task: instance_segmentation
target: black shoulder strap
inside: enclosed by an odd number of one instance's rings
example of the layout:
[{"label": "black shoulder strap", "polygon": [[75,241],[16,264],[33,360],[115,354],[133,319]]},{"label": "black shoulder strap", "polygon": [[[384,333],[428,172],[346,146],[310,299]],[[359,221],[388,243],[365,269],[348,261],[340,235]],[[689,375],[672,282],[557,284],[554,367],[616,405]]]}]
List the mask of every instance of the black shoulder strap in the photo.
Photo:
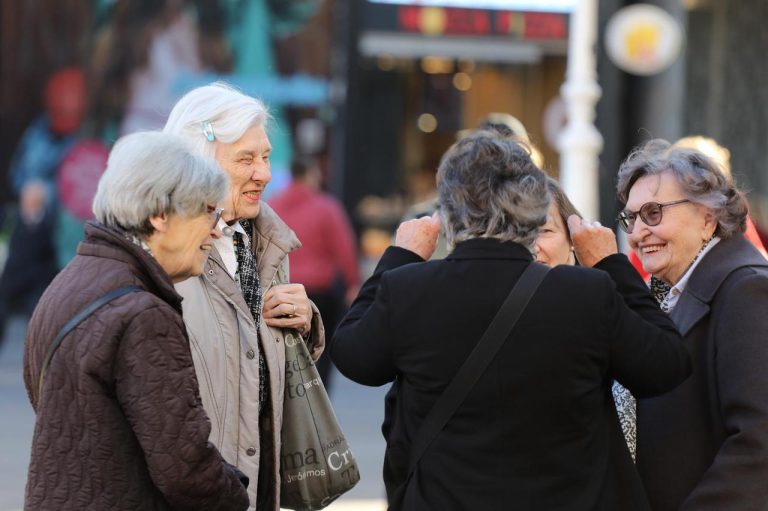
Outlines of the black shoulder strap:
[{"label": "black shoulder strap", "polygon": [[81,322],[95,311],[107,303],[119,297],[132,292],[143,291],[143,288],[136,286],[128,286],[115,289],[103,295],[92,302],[82,309],[71,319],[66,323],[58,333],[49,347],[42,365],[39,379],[38,390],[38,401],[41,397],[45,374],[54,353],[61,343],[64,337]]},{"label": "black shoulder strap", "polygon": [[473,351],[427,415],[412,445],[408,475],[402,490],[404,491],[419,461],[435,438],[468,395],[504,343],[549,270],[546,266],[533,262],[525,269]]}]

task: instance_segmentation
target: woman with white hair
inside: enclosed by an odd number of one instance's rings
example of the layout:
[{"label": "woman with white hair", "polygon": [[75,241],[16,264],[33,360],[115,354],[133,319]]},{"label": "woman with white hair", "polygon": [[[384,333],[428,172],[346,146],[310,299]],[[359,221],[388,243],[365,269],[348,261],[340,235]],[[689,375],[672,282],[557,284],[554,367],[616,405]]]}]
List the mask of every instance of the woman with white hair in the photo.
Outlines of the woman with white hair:
[{"label": "woman with white hair", "polygon": [[297,237],[261,198],[271,178],[269,159],[272,148],[266,130],[269,115],[263,103],[226,85],[218,83],[191,90],[175,105],[163,131],[181,135],[195,152],[214,158],[229,177],[230,185],[222,204],[223,212],[219,225],[224,233],[222,238],[215,240],[203,274],[178,285],[177,289],[184,298],[184,319],[189,333],[204,406],[214,422],[210,438],[226,458],[250,478],[249,494],[252,508],[279,510],[279,460],[285,380],[285,334],[296,329],[305,339],[314,359],[320,356],[324,343],[324,335],[319,313],[309,299],[303,286],[289,282],[288,253],[301,245]]},{"label": "woman with white hair", "polygon": [[[246,510],[249,501],[238,470],[227,464],[207,439],[211,426],[201,403],[188,340],[181,316],[181,298],[174,290],[173,284],[201,273],[213,240],[221,235],[215,226],[221,211],[215,208],[226,190],[226,179],[211,161],[192,154],[177,136],[159,133],[137,133],[119,140],[112,151],[93,204],[96,221],[88,223],[77,254],[45,291],[30,321],[25,342],[24,380],[36,417],[25,502],[25,510],[96,509],[133,510],[144,509]],[[82,321],[75,323],[83,310]]]},{"label": "woman with white hair", "polygon": [[745,196],[714,160],[698,150],[672,146],[664,140],[652,140],[632,153],[622,165],[618,175],[618,197],[626,204],[618,219],[620,227],[628,234],[628,242],[651,277],[651,288],[663,310],[668,311],[690,348],[695,371],[689,380],[671,392],[651,399],[639,399],[637,409],[638,427],[637,460],[640,473],[654,511],[765,509],[768,504],[768,486],[764,483],[768,468],[768,370],[768,262],[743,235],[748,211]]},{"label": "woman with white hair", "polygon": [[[431,411],[468,358],[473,360],[479,341],[513,287],[530,268],[544,272],[532,255],[540,226],[545,224],[550,201],[546,176],[533,164],[527,151],[513,140],[483,130],[458,141],[445,153],[438,170],[439,216],[411,220],[399,226],[394,247],[389,247],[335,334],[332,357],[342,374],[365,385],[381,385],[396,380],[396,395],[385,420],[388,425],[384,477],[392,510],[495,509],[537,510],[554,509],[585,510],[650,509],[621,431],[610,389],[615,378],[640,397],[655,395],[671,390],[690,374],[690,360],[673,323],[662,313],[624,254],[618,254],[612,231],[573,216],[568,220],[577,257],[584,267],[561,265],[550,268],[508,337],[499,335],[500,348],[480,375],[465,387],[470,391],[450,415],[435,416]],[[441,219],[452,252],[443,260],[427,261],[435,245]],[[585,239],[597,241],[597,248],[581,251]]]}]

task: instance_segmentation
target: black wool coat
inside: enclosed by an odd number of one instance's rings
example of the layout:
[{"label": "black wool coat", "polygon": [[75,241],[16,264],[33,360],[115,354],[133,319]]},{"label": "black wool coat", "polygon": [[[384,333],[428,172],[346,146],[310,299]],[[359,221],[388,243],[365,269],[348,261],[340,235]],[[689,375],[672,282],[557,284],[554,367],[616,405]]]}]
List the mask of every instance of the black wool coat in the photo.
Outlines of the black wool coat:
[{"label": "black wool coat", "polygon": [[691,378],[671,392],[655,398],[638,400],[638,467],[654,511],[731,511],[768,510],[768,261],[742,236],[720,241],[707,253],[696,267],[670,315],[680,330],[690,351],[694,370]]},{"label": "black wool coat", "polygon": [[[622,435],[610,389],[614,378],[638,396],[652,396],[671,390],[690,374],[690,358],[671,320],[659,308],[624,255],[613,255],[600,262],[597,269],[562,266],[551,269],[508,339],[468,397],[424,454],[406,491],[402,509],[418,511],[462,509],[569,510],[648,510],[646,497]],[[394,400],[385,417],[386,430],[385,481],[390,495],[406,480],[411,444],[428,412],[475,346],[525,267],[533,261],[530,253],[520,244],[489,239],[475,239],[460,243],[446,259],[426,262],[407,250],[390,246],[338,329],[331,347],[334,362],[344,375],[365,385],[381,385],[396,380]]]}]

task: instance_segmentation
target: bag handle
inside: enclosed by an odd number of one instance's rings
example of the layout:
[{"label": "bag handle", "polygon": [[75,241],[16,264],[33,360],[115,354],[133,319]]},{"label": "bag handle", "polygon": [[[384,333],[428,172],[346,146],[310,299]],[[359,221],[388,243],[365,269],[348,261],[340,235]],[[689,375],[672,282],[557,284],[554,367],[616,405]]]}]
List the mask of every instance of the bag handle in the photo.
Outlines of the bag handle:
[{"label": "bag handle", "polygon": [[41,397],[45,375],[54,353],[60,345],[64,337],[88,316],[107,303],[119,297],[132,292],[143,291],[143,288],[136,286],[129,286],[115,289],[103,295],[92,302],[82,309],[62,327],[49,347],[43,362],[40,374],[38,386],[38,401]]},{"label": "bag handle", "polygon": [[471,354],[433,406],[425,418],[412,446],[408,475],[401,489],[403,498],[408,484],[420,460],[433,441],[469,394],[508,337],[534,294],[548,272],[550,268],[532,261],[523,272]]}]

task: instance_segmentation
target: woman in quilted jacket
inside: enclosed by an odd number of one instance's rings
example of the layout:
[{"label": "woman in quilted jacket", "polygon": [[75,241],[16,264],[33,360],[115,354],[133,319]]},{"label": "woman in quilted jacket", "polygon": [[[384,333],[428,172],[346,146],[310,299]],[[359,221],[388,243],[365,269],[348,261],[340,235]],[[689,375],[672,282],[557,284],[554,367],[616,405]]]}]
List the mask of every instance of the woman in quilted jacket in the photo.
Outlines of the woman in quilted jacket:
[{"label": "woman in quilted jacket", "polygon": [[[221,234],[215,227],[221,211],[215,207],[227,190],[227,179],[212,162],[191,154],[176,136],[159,133],[137,133],[121,139],[113,150],[93,203],[97,221],[88,223],[76,257],[49,285],[33,314],[25,341],[24,380],[36,417],[25,502],[26,510],[163,510],[170,509],[243,510],[248,508],[247,481],[238,470],[226,463],[208,439],[211,425],[202,405],[181,310],[181,300],[173,284],[201,273],[213,239]],[[58,333],[77,314],[110,291],[131,286],[135,289],[102,305],[66,334],[55,351],[49,350]]]}]

